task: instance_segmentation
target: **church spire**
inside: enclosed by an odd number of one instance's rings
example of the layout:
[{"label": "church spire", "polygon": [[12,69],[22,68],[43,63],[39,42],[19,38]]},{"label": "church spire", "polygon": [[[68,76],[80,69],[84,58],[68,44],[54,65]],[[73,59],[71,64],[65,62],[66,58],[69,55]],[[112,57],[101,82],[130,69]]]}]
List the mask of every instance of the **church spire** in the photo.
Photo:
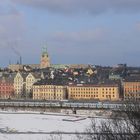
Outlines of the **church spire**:
[{"label": "church spire", "polygon": [[48,45],[44,45],[42,49],[42,55],[46,55],[44,54],[48,55],[47,46]]},{"label": "church spire", "polygon": [[50,61],[47,49],[47,45],[44,45],[42,49],[41,63],[40,66],[41,69],[44,68],[50,67]]},{"label": "church spire", "polygon": [[44,45],[42,49],[43,52],[47,52],[47,45]]}]

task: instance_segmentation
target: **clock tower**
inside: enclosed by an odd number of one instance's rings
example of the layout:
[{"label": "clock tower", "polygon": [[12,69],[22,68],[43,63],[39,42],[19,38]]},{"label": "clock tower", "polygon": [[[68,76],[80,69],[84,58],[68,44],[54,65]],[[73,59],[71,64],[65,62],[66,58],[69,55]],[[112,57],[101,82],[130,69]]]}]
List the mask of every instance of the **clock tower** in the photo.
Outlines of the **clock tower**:
[{"label": "clock tower", "polygon": [[50,61],[49,56],[47,51],[47,47],[45,47],[47,46],[43,47],[42,51],[41,60],[40,67],[41,69],[45,68],[50,67]]}]

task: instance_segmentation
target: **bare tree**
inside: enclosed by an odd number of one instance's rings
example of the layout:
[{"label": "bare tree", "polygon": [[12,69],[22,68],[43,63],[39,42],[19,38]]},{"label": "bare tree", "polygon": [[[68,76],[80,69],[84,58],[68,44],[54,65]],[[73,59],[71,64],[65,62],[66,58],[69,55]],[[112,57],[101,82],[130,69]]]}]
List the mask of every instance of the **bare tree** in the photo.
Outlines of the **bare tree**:
[{"label": "bare tree", "polygon": [[54,133],[50,134],[50,138],[47,139],[50,140],[62,140],[62,134],[59,132],[56,133],[58,134],[52,134]]},{"label": "bare tree", "polygon": [[79,135],[78,134],[77,139],[82,140],[140,140],[140,103],[138,102],[126,102],[120,110],[114,112],[115,115],[116,113],[116,117],[105,119],[103,119],[99,121],[98,120],[97,118],[91,120],[91,125],[86,130],[86,135],[83,136]]}]

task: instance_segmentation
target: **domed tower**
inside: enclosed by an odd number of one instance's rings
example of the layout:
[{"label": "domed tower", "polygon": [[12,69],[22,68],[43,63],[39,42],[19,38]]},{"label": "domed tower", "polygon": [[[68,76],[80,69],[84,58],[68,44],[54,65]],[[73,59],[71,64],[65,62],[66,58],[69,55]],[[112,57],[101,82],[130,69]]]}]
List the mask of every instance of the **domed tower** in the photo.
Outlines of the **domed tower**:
[{"label": "domed tower", "polygon": [[43,47],[41,58],[40,68],[42,69],[45,68],[50,67],[50,61],[49,56],[47,51],[47,47],[45,47],[47,46]]}]

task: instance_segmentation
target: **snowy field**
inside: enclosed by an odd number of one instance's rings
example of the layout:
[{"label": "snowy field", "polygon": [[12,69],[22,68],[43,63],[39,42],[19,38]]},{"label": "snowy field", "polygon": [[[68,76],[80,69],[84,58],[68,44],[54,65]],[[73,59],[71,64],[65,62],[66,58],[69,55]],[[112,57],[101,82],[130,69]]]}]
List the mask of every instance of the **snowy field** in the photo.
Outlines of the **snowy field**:
[{"label": "snowy field", "polygon": [[57,135],[54,137],[50,134],[48,133],[59,132],[65,132],[67,133],[72,132],[70,133],[79,132],[84,132],[85,129],[90,125],[91,121],[90,119],[85,117],[86,116],[66,116],[55,114],[46,114],[34,113],[36,114],[30,113],[32,112],[26,114],[25,112],[16,113],[4,112],[0,112],[0,140],[52,140],[52,137],[57,140],[61,139],[68,140],[73,140],[77,138],[73,135],[69,134]]}]

